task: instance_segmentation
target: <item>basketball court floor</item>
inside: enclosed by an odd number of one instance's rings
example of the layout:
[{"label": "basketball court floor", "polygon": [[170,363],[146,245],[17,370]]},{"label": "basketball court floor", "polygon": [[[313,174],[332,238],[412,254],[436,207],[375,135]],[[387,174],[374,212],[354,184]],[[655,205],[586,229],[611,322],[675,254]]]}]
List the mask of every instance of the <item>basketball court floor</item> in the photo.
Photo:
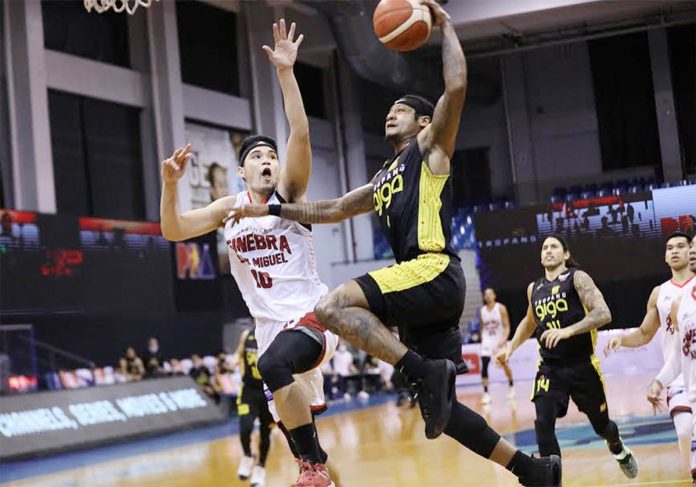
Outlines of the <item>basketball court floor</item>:
[{"label": "basketball court floor", "polygon": [[[503,469],[478,457],[445,436],[434,441],[425,439],[418,409],[396,409],[391,396],[378,395],[365,402],[354,400],[337,404],[318,420],[321,443],[339,468],[344,486],[379,486],[384,487],[427,486],[518,486],[514,478]],[[147,486],[226,486],[249,485],[236,479],[236,470],[241,453],[235,420],[222,425],[178,433],[158,438],[0,466],[0,481],[4,485],[21,487],[113,486],[124,487]],[[583,415],[572,405],[567,417],[559,421],[557,431],[564,457],[564,486],[691,486],[687,465],[681,463],[672,422],[664,412],[655,416],[645,398],[645,391],[651,375],[606,377],[610,413],[619,425],[623,437],[638,457],[641,472],[636,480],[626,479]],[[534,410],[529,399],[531,383],[516,383],[517,392],[515,401],[506,400],[507,386],[494,384],[491,389],[493,404],[484,408],[480,405],[481,387],[463,387],[458,390],[460,400],[484,415],[492,426],[525,451],[536,451],[533,427]],[[275,430],[267,470],[267,486],[288,486],[296,479],[297,471],[282,434]]]}]

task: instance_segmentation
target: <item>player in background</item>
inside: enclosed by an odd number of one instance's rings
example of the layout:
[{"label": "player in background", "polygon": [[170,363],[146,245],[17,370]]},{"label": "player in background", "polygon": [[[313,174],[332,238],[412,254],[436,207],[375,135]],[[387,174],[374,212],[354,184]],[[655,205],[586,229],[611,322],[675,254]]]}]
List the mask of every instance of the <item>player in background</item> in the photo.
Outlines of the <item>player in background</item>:
[{"label": "player in background", "polygon": [[[483,297],[485,304],[479,310],[479,315],[481,327],[481,372],[484,394],[481,401],[483,405],[491,404],[491,397],[488,392],[489,382],[488,370],[491,361],[491,357],[495,357],[505,346],[510,332],[510,323],[508,311],[505,305],[498,303],[495,291],[491,288],[486,288]],[[508,399],[514,399],[515,395],[512,373],[510,366],[506,363],[502,365],[509,384]]]},{"label": "player in background", "polygon": [[[689,247],[693,238],[686,233],[676,232],[667,237],[664,258],[671,271],[671,278],[653,289],[648,299],[646,313],[640,326],[627,334],[612,338],[605,348],[605,355],[622,347],[636,348],[649,343],[659,332],[661,335],[663,358],[666,363],[674,343],[679,337],[672,322],[670,313],[673,301],[680,296],[687,286],[696,282],[693,271],[689,269]],[[677,434],[679,448],[684,458],[685,464],[688,464],[691,446],[693,410],[688,400],[683,376],[679,375],[673,382],[667,385],[667,406]]]},{"label": "player in background", "polygon": [[[696,407],[696,283],[693,279],[684,287],[680,296],[673,300],[671,308],[671,317],[672,323],[678,335],[678,339],[671,341],[671,349],[666,363],[656,377],[649,386],[647,398],[652,404],[656,411],[663,409],[661,396],[666,384],[673,384],[677,378],[682,375],[689,404],[692,408]],[[691,414],[692,446],[690,460],[692,485],[696,486],[696,422]],[[692,240],[690,245],[689,258],[689,267],[691,271],[696,273],[696,243]]]}]

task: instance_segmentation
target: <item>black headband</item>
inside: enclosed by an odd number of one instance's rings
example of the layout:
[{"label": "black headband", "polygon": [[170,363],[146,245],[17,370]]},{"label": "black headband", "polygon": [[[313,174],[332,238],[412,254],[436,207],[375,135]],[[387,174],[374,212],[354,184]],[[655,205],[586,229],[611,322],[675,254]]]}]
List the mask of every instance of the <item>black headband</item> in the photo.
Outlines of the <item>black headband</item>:
[{"label": "black headband", "polygon": [[245,159],[250,151],[260,146],[266,146],[272,148],[277,154],[277,143],[273,138],[261,135],[253,135],[245,138],[242,143],[240,151],[239,165],[243,168]]},{"label": "black headband", "polygon": [[394,102],[394,104],[398,104],[397,103],[406,105],[414,109],[417,115],[427,116],[432,118],[434,110],[433,104],[428,100],[422,97],[415,95],[405,95],[399,99]]}]

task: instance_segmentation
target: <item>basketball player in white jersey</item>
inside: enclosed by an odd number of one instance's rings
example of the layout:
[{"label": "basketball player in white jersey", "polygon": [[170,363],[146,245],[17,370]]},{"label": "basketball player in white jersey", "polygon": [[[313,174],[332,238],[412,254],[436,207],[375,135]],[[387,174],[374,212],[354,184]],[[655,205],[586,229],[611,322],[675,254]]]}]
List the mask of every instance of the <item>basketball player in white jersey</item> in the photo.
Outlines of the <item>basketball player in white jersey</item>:
[{"label": "basketball player in white jersey", "polygon": [[[290,437],[289,443],[300,467],[300,475],[295,485],[323,487],[335,486],[325,465],[327,456],[319,444],[312,414],[326,408],[320,366],[332,357],[338,341],[336,335],[326,330],[315,318],[313,310],[318,301],[329,289],[320,281],[316,268],[312,230],[298,223],[271,216],[224,223],[224,233],[230,256],[231,272],[255,321],[259,357],[257,366],[268,389],[269,409],[280,426]],[[250,202],[276,203],[305,201],[305,194],[311,169],[311,152],[308,122],[293,69],[302,35],[294,40],[295,24],[286,32],[285,20],[281,19],[273,28],[275,48],[263,47],[277,70],[290,130],[284,168],[279,165],[276,142],[268,136],[248,136],[241,145],[238,173],[246,183],[247,191],[218,199],[205,208],[179,213],[177,199],[177,182],[184,174],[191,149],[190,144],[174,153],[162,166],[163,186],[161,204],[162,233],[168,240],[178,241],[205,234],[218,228],[232,208]]]},{"label": "basketball player in white jersey", "polygon": [[[491,361],[491,357],[495,357],[505,346],[510,332],[510,324],[509,315],[506,306],[497,302],[497,297],[493,288],[486,288],[483,297],[485,304],[479,309],[481,334],[481,373],[484,392],[481,402],[485,405],[491,404],[491,397],[488,392],[489,381],[488,370]],[[502,366],[509,383],[508,398],[514,399],[514,386],[512,372],[506,361]]]},{"label": "basketball player in white jersey", "polygon": [[[680,340],[673,325],[670,315],[672,303],[680,296],[685,287],[695,283],[694,272],[689,269],[689,246],[692,241],[691,235],[681,232],[675,232],[666,240],[665,261],[670,268],[672,275],[671,279],[654,288],[648,300],[646,314],[640,327],[625,335],[611,339],[605,348],[605,354],[620,347],[640,347],[651,341],[660,329],[663,348],[663,360],[667,361],[674,342]],[[688,401],[683,379],[681,375],[667,386],[667,404],[677,433],[679,448],[686,462],[691,450],[691,426],[693,414],[692,408]]]},{"label": "basketball player in white jersey", "polygon": [[[692,408],[696,408],[696,279],[692,279],[682,287],[680,295],[671,304],[671,320],[676,332],[677,339],[671,341],[671,348],[668,359],[662,369],[649,386],[647,398],[653,405],[656,411],[662,409],[661,395],[665,384],[674,384],[678,377],[682,377],[688,404]],[[692,485],[696,486],[696,418],[690,414],[691,449],[690,462],[692,481]],[[696,272],[696,241],[691,240],[689,255],[689,267],[692,272]],[[668,387],[667,397],[668,405],[670,400]]]}]

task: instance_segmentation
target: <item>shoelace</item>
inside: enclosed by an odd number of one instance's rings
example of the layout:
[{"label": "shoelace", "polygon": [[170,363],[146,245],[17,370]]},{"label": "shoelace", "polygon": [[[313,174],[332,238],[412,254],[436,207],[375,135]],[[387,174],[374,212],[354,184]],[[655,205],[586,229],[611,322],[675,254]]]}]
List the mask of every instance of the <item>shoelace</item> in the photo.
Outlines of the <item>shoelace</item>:
[{"label": "shoelace", "polygon": [[297,459],[296,458],[300,471],[300,476],[297,481],[303,480],[303,484],[295,484],[298,485],[305,485],[305,481],[314,481],[317,477],[321,477],[321,474],[316,470],[316,466],[309,462]]}]

